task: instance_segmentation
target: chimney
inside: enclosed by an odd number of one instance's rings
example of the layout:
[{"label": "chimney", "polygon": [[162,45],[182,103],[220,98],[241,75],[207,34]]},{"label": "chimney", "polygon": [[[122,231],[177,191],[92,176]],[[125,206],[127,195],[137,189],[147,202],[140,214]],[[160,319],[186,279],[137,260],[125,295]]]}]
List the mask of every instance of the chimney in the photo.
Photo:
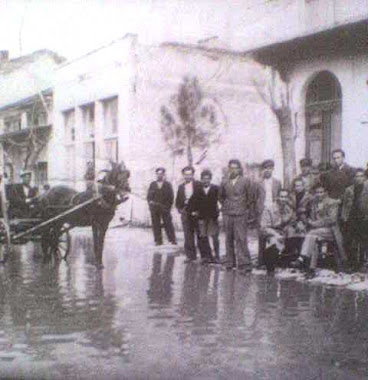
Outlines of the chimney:
[{"label": "chimney", "polygon": [[3,63],[7,62],[9,59],[9,51],[7,50],[0,50],[0,64]]}]

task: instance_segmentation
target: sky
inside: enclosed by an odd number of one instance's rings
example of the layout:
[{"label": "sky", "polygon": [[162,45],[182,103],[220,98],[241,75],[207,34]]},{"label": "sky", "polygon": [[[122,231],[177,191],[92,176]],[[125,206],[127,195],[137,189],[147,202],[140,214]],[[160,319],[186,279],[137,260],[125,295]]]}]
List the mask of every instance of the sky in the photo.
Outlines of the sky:
[{"label": "sky", "polygon": [[241,33],[236,34],[243,24],[260,23],[254,16],[256,11],[270,0],[0,0],[0,50],[9,50],[11,58],[45,48],[50,49],[69,59],[75,58],[123,36],[127,33],[134,33],[139,35],[140,42],[149,44],[163,41],[194,42],[201,39],[217,36],[226,44],[231,44],[234,39],[242,40]]}]

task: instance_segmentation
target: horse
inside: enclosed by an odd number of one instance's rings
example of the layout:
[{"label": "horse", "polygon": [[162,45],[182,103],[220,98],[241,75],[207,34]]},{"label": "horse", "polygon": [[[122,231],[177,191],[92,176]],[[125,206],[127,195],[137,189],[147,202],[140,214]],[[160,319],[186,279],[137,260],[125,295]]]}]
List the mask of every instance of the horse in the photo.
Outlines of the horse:
[{"label": "horse", "polygon": [[45,260],[50,257],[52,252],[56,251],[59,239],[63,232],[63,228],[67,225],[68,230],[76,226],[91,226],[93,233],[93,243],[97,267],[102,268],[103,249],[106,232],[110,223],[114,216],[117,206],[128,199],[128,194],[130,191],[129,182],[130,172],[126,168],[123,162],[119,164],[111,162],[112,167],[111,170],[103,170],[104,177],[96,183],[93,181],[87,181],[87,191],[79,193],[73,189],[66,186],[58,186],[52,187],[45,193],[38,198],[36,207],[38,215],[44,220],[57,216],[62,211],[68,210],[93,198],[99,198],[95,202],[91,202],[77,211],[62,219],[59,223],[55,223],[50,227],[45,228],[41,233],[41,245]]}]

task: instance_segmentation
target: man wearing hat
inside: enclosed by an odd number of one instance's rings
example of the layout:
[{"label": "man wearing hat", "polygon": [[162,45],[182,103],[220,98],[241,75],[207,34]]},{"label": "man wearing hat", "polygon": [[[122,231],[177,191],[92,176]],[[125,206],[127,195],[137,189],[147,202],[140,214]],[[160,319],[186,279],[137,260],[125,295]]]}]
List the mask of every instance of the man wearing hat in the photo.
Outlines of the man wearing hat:
[{"label": "man wearing hat", "polygon": [[10,218],[25,218],[30,217],[31,212],[34,205],[35,198],[37,197],[37,188],[31,186],[32,172],[30,171],[24,170],[20,172],[20,176],[22,183],[15,184],[11,185],[7,185],[6,190],[7,195],[10,205],[9,210]]},{"label": "man wearing hat", "polygon": [[157,179],[151,183],[148,190],[147,199],[148,202],[152,220],[152,224],[154,239],[156,245],[163,245],[161,226],[161,219],[169,241],[169,242],[176,245],[176,238],[171,214],[171,210],[174,199],[174,195],[172,186],[169,182],[165,180],[166,169],[162,167],[156,168],[156,175]]},{"label": "man wearing hat", "polygon": [[315,179],[315,178],[312,173],[312,160],[308,158],[304,158],[299,161],[301,171],[300,175],[295,178],[300,179],[303,181],[305,191],[310,192],[315,184],[319,181]]},{"label": "man wearing hat", "polygon": [[[271,208],[276,201],[279,193],[282,187],[280,181],[273,177],[273,173],[275,164],[272,159],[268,159],[263,161],[261,165],[262,171],[262,177],[259,188],[258,203],[258,215],[260,219],[265,208]],[[259,239],[258,254],[258,266],[264,266],[264,257],[263,255],[265,247],[265,240],[260,233]]]}]

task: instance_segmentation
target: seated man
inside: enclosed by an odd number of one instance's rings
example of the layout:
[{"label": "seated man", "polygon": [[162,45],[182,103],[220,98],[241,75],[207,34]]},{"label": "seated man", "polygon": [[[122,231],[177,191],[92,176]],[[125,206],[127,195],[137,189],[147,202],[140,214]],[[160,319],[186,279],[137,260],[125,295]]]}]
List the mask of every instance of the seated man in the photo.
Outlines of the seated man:
[{"label": "seated man", "polygon": [[302,244],[304,240],[306,234],[307,212],[310,203],[312,199],[312,195],[305,190],[304,181],[300,178],[296,178],[293,182],[293,191],[291,194],[291,201],[295,216],[293,220],[289,225],[287,229],[287,238],[285,250],[289,259],[289,260],[294,259],[294,260],[299,256]]},{"label": "seated man", "polygon": [[22,183],[6,185],[6,192],[7,198],[9,202],[9,218],[31,218],[33,210],[37,195],[37,189],[30,185],[32,177],[32,173],[29,171],[22,171],[20,175]]},{"label": "seated man", "polygon": [[287,229],[293,218],[293,210],[289,201],[289,191],[285,189],[280,189],[278,198],[272,205],[265,208],[261,217],[261,236],[266,242],[263,254],[264,259],[267,270],[270,274],[274,271],[279,254],[285,249],[285,238]]},{"label": "seated man", "polygon": [[320,182],[314,186],[314,197],[311,202],[309,214],[307,221],[307,226],[309,230],[306,235],[305,239],[302,246],[300,257],[292,263],[292,266],[298,268],[302,268],[306,267],[309,261],[309,277],[314,277],[319,254],[318,243],[320,241],[326,241],[335,242],[337,247],[336,258],[338,269],[341,269],[341,265],[345,262],[345,256],[342,237],[338,224],[339,201],[328,197],[324,187]]}]

